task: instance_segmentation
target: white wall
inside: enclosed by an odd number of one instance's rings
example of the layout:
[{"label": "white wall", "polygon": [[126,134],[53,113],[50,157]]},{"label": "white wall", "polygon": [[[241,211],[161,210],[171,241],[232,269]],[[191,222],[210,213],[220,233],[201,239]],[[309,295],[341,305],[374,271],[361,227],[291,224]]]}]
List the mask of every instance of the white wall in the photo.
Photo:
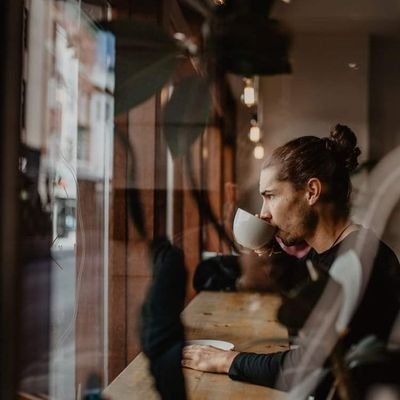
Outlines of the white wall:
[{"label": "white wall", "polygon": [[[358,137],[361,149],[366,159],[369,151],[368,112],[368,81],[369,41],[367,35],[302,34],[295,36],[294,44],[291,53],[293,70],[293,74],[262,77],[260,85],[260,96],[262,104],[263,122],[262,128],[266,155],[276,147],[295,137],[306,135],[325,136],[329,134],[329,128],[338,123],[346,124],[354,130]],[[252,210],[257,210],[260,205],[257,184],[260,163],[255,163],[245,146],[238,145],[238,177],[239,185],[242,189],[242,205]],[[351,68],[348,64],[356,64],[356,68]]]}]

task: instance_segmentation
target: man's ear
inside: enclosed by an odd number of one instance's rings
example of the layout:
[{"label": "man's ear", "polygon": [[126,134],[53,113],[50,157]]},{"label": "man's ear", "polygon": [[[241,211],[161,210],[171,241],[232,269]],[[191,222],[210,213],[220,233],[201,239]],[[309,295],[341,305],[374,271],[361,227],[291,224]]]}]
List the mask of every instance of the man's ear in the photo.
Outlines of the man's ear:
[{"label": "man's ear", "polygon": [[310,178],[306,185],[306,199],[311,206],[315,204],[318,200],[320,197],[322,189],[322,185],[320,180],[317,178]]}]

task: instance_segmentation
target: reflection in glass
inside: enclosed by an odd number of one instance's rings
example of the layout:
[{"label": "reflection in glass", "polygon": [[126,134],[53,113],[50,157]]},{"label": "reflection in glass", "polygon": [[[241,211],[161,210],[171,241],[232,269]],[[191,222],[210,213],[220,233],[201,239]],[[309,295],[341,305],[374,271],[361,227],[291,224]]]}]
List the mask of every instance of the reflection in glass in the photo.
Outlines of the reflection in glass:
[{"label": "reflection in glass", "polygon": [[[19,386],[20,391],[30,393],[48,393],[51,398],[70,399],[77,390],[84,391],[84,384],[90,370],[95,370],[102,365],[107,331],[104,327],[107,309],[104,298],[106,283],[108,256],[107,250],[109,193],[112,171],[115,40],[112,34],[100,31],[82,10],[76,1],[40,1],[32,1],[28,10],[29,26],[29,39],[26,51],[27,73],[25,77],[27,89],[26,112],[26,125],[23,136],[24,143],[29,152],[37,154],[37,164],[34,170],[29,166],[36,179],[33,190],[38,193],[42,210],[47,213],[51,222],[48,229],[51,266],[48,275],[49,281],[36,284],[39,294],[35,301],[42,317],[49,307],[49,316],[35,326],[28,325],[28,320],[35,317],[28,308],[23,316],[27,326],[26,335],[33,335],[40,331],[49,331],[49,344],[43,343],[35,356],[27,357]],[[82,301],[82,293],[93,289],[82,285],[85,280],[86,257],[98,256],[96,263],[102,283],[93,294],[100,298],[93,311],[99,316],[99,326],[89,332],[92,341],[98,344],[94,349],[87,348],[87,352],[96,352],[95,356],[85,354],[77,340],[77,330],[81,330],[78,309]],[[81,207],[82,200],[97,205],[91,209]],[[31,156],[21,157],[21,170],[26,164]],[[31,258],[26,262],[36,264],[37,260]],[[94,226],[90,224],[91,219],[99,222]],[[93,366],[92,359],[100,360]],[[27,221],[33,218],[27,214]]]}]

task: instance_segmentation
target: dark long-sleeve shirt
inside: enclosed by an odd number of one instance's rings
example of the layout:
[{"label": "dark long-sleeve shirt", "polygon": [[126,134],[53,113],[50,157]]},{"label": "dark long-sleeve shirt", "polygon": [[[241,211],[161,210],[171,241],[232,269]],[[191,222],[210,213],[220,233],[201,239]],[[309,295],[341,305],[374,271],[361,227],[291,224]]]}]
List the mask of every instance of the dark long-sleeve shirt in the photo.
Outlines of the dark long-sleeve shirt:
[{"label": "dark long-sleeve shirt", "polygon": [[[396,317],[400,309],[400,266],[396,256],[388,246],[379,240],[376,255],[373,262],[373,266],[364,295],[351,320],[349,327],[349,333],[345,342],[348,346],[357,342],[368,335],[374,335],[383,341],[387,341]],[[229,371],[229,376],[233,379],[271,387],[276,387],[283,390],[289,390],[287,382],[278,378],[285,368],[295,368],[299,361],[303,349],[267,354],[241,353],[236,356]],[[328,271],[334,262],[338,254],[339,248],[341,253],[354,247],[359,233],[366,230],[361,230],[350,234],[339,244],[320,254],[313,250],[307,256],[317,268]],[[368,231],[366,243],[360,258],[364,274],[367,265],[373,255],[368,253],[378,239]],[[306,270],[305,259],[303,265],[298,264],[292,267]]]}]

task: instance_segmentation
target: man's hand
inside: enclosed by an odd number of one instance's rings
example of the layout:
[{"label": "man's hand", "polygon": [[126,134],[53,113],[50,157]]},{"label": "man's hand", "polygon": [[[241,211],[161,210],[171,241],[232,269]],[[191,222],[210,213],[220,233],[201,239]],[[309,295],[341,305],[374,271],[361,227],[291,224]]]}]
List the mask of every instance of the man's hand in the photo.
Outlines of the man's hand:
[{"label": "man's hand", "polygon": [[182,366],[189,368],[206,372],[228,373],[231,365],[238,352],[222,350],[211,346],[203,345],[190,345],[184,347],[182,355]]}]

